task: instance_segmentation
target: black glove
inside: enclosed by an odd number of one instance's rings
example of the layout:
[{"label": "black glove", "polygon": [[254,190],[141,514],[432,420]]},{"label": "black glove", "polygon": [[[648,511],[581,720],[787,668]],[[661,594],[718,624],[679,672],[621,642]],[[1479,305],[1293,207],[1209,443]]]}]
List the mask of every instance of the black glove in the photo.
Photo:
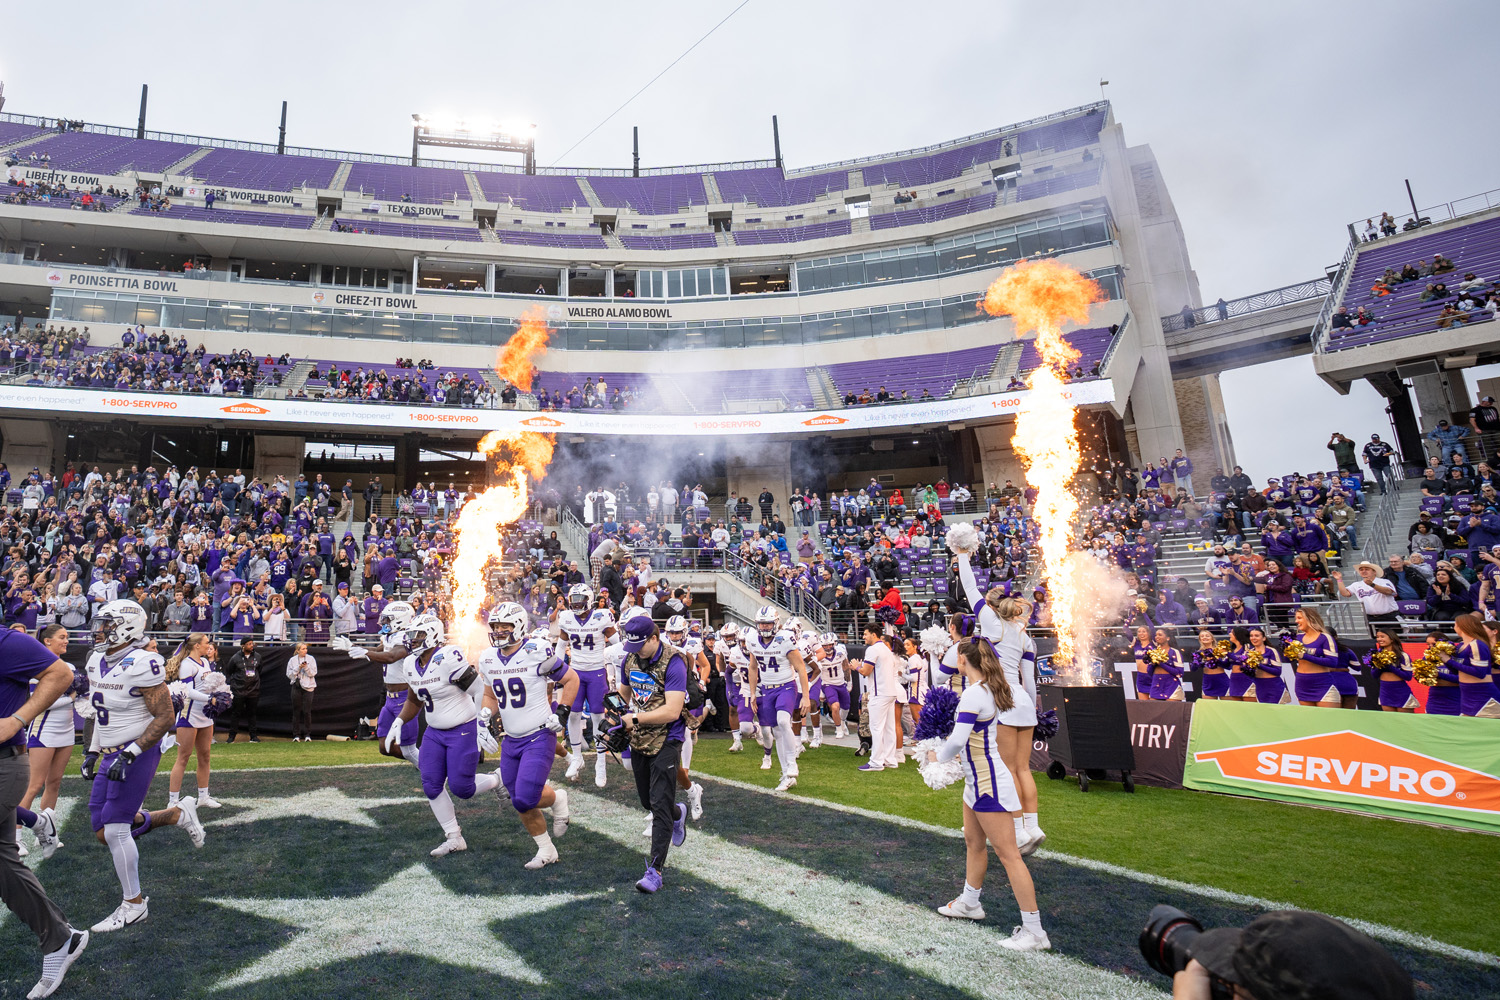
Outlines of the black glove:
[{"label": "black glove", "polygon": [[108,781],[123,781],[126,776],[127,767],[136,759],[134,753],[127,749],[120,751],[111,765],[107,773]]},{"label": "black glove", "polygon": [[566,729],[567,724],[571,711],[570,706],[559,704],[554,713],[558,719],[559,723]]},{"label": "black glove", "polygon": [[81,776],[86,780],[92,782],[96,776],[97,770],[97,765],[100,754],[94,751],[90,751],[85,754],[80,769]]}]

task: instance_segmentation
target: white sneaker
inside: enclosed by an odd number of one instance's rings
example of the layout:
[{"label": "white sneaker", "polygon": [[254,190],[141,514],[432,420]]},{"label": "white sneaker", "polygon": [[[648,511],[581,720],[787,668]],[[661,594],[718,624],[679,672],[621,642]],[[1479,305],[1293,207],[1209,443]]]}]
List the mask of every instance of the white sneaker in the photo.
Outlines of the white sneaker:
[{"label": "white sneaker", "polygon": [[71,930],[68,941],[60,948],[44,956],[42,976],[27,995],[29,1000],[51,996],[58,989],[69,967],[82,953],[87,946],[90,936],[88,931]]},{"label": "white sneaker", "polygon": [[793,778],[800,777],[800,771],[795,759],[789,764],[786,770],[786,774]]},{"label": "white sneaker", "polygon": [[566,789],[559,788],[554,790],[556,796],[552,811],[552,836],[559,839],[567,832],[570,816],[568,801],[568,793]]},{"label": "white sneaker", "polygon": [[206,839],[206,833],[197,813],[198,805],[194,800],[181,800],[178,805],[180,814],[176,825],[186,829],[194,847],[199,848],[203,847]]},{"label": "white sneaker", "polygon": [[1022,926],[1015,926],[1012,936],[999,942],[1000,947],[1015,951],[1029,951],[1050,950],[1050,940],[1044,931],[1040,936]]},{"label": "white sneaker", "polygon": [[823,742],[821,732],[814,734],[809,744],[809,748],[817,748],[821,747]]},{"label": "white sneaker", "polygon": [[974,920],[983,920],[986,915],[982,905],[978,903],[970,904],[965,902],[961,896],[946,904],[937,908],[938,913],[946,917]]},{"label": "white sneaker", "polygon": [[760,767],[761,770],[772,770],[772,755],[769,753],[765,753],[763,757]]},{"label": "white sneaker", "polygon": [[18,840],[17,843],[18,856],[23,859],[29,856],[29,851],[27,847]]},{"label": "white sneaker", "polygon": [[597,788],[604,788],[606,784],[607,756],[605,752],[599,752],[596,758],[594,772],[594,782]]},{"label": "white sneaker", "polygon": [[653,826],[653,814],[648,814],[646,824],[642,834],[643,837],[650,838],[652,834]]},{"label": "white sneaker", "polygon": [[44,859],[50,858],[62,844],[57,836],[55,812],[51,808],[40,811],[37,815],[37,821],[33,830],[33,834]]},{"label": "white sneaker", "polygon": [[789,773],[784,775],[779,784],[777,785],[775,790],[779,792],[785,792],[796,786],[797,780],[795,775]]},{"label": "white sneaker", "polygon": [[204,808],[217,809],[222,807],[222,803],[214,799],[211,796],[199,794],[197,801],[197,808]]},{"label": "white sneaker", "polygon": [[534,858],[524,864],[524,868],[530,870],[538,870],[559,860],[559,856],[554,845],[540,848]]},{"label": "white sneaker", "polygon": [[565,773],[566,780],[576,782],[583,767],[583,758],[581,754],[576,752],[569,755],[569,763]]},{"label": "white sneaker", "polygon": [[735,733],[732,739],[731,745],[728,749],[728,752],[735,753],[743,751],[743,743],[740,734]]},{"label": "white sneaker", "polygon": [[1025,830],[1028,835],[1028,839],[1024,845],[1018,843],[1018,847],[1022,856],[1029,856],[1035,852],[1046,839],[1046,833],[1039,828]]},{"label": "white sneaker", "polygon": [[132,924],[144,921],[148,915],[148,909],[149,897],[144,897],[140,903],[122,902],[116,910],[107,917],[92,926],[89,930],[94,933],[103,933],[116,931]]},{"label": "white sneaker", "polygon": [[695,781],[686,792],[689,805],[691,819],[695,821],[701,819],[703,812],[702,804],[703,786]]},{"label": "white sneaker", "polygon": [[467,850],[467,844],[461,834],[456,834],[446,838],[442,844],[430,851],[430,857],[442,857],[454,852],[459,852]]},{"label": "white sneaker", "polygon": [[848,732],[847,727],[843,725],[839,725],[835,730],[835,736],[839,738],[848,738]]}]

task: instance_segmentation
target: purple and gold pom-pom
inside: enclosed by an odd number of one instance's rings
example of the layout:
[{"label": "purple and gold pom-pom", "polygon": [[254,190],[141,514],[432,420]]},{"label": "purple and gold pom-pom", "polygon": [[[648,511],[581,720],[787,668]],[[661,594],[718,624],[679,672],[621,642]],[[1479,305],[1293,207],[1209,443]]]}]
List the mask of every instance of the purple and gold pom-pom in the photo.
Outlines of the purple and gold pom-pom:
[{"label": "purple and gold pom-pom", "polygon": [[1053,709],[1037,711],[1037,721],[1033,734],[1036,739],[1047,741],[1056,736],[1060,727],[1060,722],[1057,711]]},{"label": "purple and gold pom-pom", "polygon": [[1439,679],[1438,662],[1430,656],[1430,649],[1429,655],[1425,655],[1413,663],[1413,679],[1419,683],[1429,687],[1435,685]]},{"label": "purple and gold pom-pom", "polygon": [[86,671],[74,667],[73,672],[73,680],[64,694],[76,697],[87,696],[90,692],[90,684]]},{"label": "purple and gold pom-pom", "polygon": [[209,701],[203,705],[203,713],[208,719],[213,720],[218,718],[228,711],[233,702],[233,697],[230,691],[226,689],[222,689],[213,693]]},{"label": "purple and gold pom-pom", "polygon": [[919,742],[926,739],[946,740],[952,733],[956,719],[959,696],[948,687],[934,687],[926,693],[919,720],[913,731],[913,740]]},{"label": "purple and gold pom-pom", "polygon": [[1286,643],[1283,648],[1284,656],[1289,660],[1301,660],[1305,653],[1305,645],[1299,641],[1293,640]]},{"label": "purple and gold pom-pom", "polygon": [[884,625],[895,626],[902,615],[899,609],[893,608],[887,605],[883,605],[875,609],[875,619]]},{"label": "purple and gold pom-pom", "polygon": [[1228,656],[1233,648],[1233,644],[1227,639],[1222,639],[1215,642],[1213,646],[1213,652],[1216,657],[1221,658]]}]

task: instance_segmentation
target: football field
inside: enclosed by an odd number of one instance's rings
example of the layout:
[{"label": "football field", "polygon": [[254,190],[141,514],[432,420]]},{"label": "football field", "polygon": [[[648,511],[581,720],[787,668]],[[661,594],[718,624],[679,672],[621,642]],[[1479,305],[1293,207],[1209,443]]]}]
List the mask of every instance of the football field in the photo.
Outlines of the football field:
[{"label": "football field", "polygon": [[[562,861],[537,873],[521,868],[536,848],[508,807],[489,794],[458,805],[469,851],[436,860],[427,855],[442,837],[409,764],[381,764],[371,743],[217,747],[213,791],[225,808],[205,812],[208,844],[196,852],[180,829],[157,830],[141,841],[141,882],[152,903],[148,922],[95,938],[58,995],[69,997],[469,997],[486,993],[522,997],[996,997],[1166,997],[1170,983],[1144,966],[1135,942],[1146,913],[1158,902],[1180,906],[1209,926],[1245,923],[1268,905],[1291,902],[1362,921],[1419,981],[1418,996],[1500,997],[1500,962],[1490,941],[1500,848],[1497,838],[1237,799],[1144,788],[1132,796],[1101,782],[1089,793],[1043,779],[1041,817],[1051,839],[1030,862],[1053,952],[1015,955],[995,946],[1019,920],[1000,865],[993,863],[983,899],[990,916],[980,924],[944,920],[933,911],[962,885],[957,788],[931,793],[912,768],[863,776],[849,750],[828,746],[802,755],[802,781],[792,796],[770,793],[776,774],[758,770],[759,750],[729,756],[726,741],[704,738],[693,762],[706,787],[705,815],[670,858],[664,891],[648,898],[632,889],[645,861],[644,816],[625,771],[611,763],[607,788],[593,788],[591,763],[572,795],[572,827],[557,843]],[[78,925],[101,919],[119,900],[109,855],[89,834],[83,780],[69,778],[61,807],[63,850],[35,866],[47,889]],[[33,938],[8,914],[0,925],[0,996],[24,996],[40,966]],[[147,804],[166,801],[164,772]],[[329,760],[328,766],[285,767],[287,760]]]}]

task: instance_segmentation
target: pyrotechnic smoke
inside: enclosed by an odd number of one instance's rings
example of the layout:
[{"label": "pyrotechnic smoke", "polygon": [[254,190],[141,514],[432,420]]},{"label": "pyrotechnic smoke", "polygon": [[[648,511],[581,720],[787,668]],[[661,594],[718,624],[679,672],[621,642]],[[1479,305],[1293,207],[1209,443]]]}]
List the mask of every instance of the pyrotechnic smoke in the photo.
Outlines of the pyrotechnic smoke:
[{"label": "pyrotechnic smoke", "polygon": [[1103,290],[1093,281],[1053,259],[1035,261],[1023,261],[1008,269],[988,288],[980,306],[992,316],[1011,315],[1018,338],[1034,330],[1042,362],[1026,379],[1032,394],[1027,407],[1018,415],[1012,444],[1025,466],[1027,482],[1038,492],[1033,514],[1039,523],[1043,576],[1048,582],[1052,617],[1059,644],[1055,659],[1060,668],[1084,667],[1083,655],[1088,649],[1089,612],[1092,602],[1080,561],[1070,557],[1079,504],[1070,487],[1080,465],[1081,453],[1074,421],[1075,411],[1065,388],[1065,367],[1078,359],[1080,353],[1063,339],[1061,325],[1063,321],[1087,322],[1091,303],[1106,299]]},{"label": "pyrotechnic smoke", "polygon": [[[494,484],[464,503],[455,527],[455,555],[450,567],[453,596],[454,620],[449,627],[450,639],[472,656],[487,645],[487,625],[476,616],[487,600],[489,569],[503,558],[500,529],[521,519],[529,505],[529,482],[542,476],[553,454],[553,436],[529,431],[509,432],[493,431],[480,440],[478,450],[494,461]],[[532,310],[523,319],[518,330],[502,349],[495,367],[500,376],[522,389],[530,388],[533,360],[544,348],[550,333],[539,310]]]}]

